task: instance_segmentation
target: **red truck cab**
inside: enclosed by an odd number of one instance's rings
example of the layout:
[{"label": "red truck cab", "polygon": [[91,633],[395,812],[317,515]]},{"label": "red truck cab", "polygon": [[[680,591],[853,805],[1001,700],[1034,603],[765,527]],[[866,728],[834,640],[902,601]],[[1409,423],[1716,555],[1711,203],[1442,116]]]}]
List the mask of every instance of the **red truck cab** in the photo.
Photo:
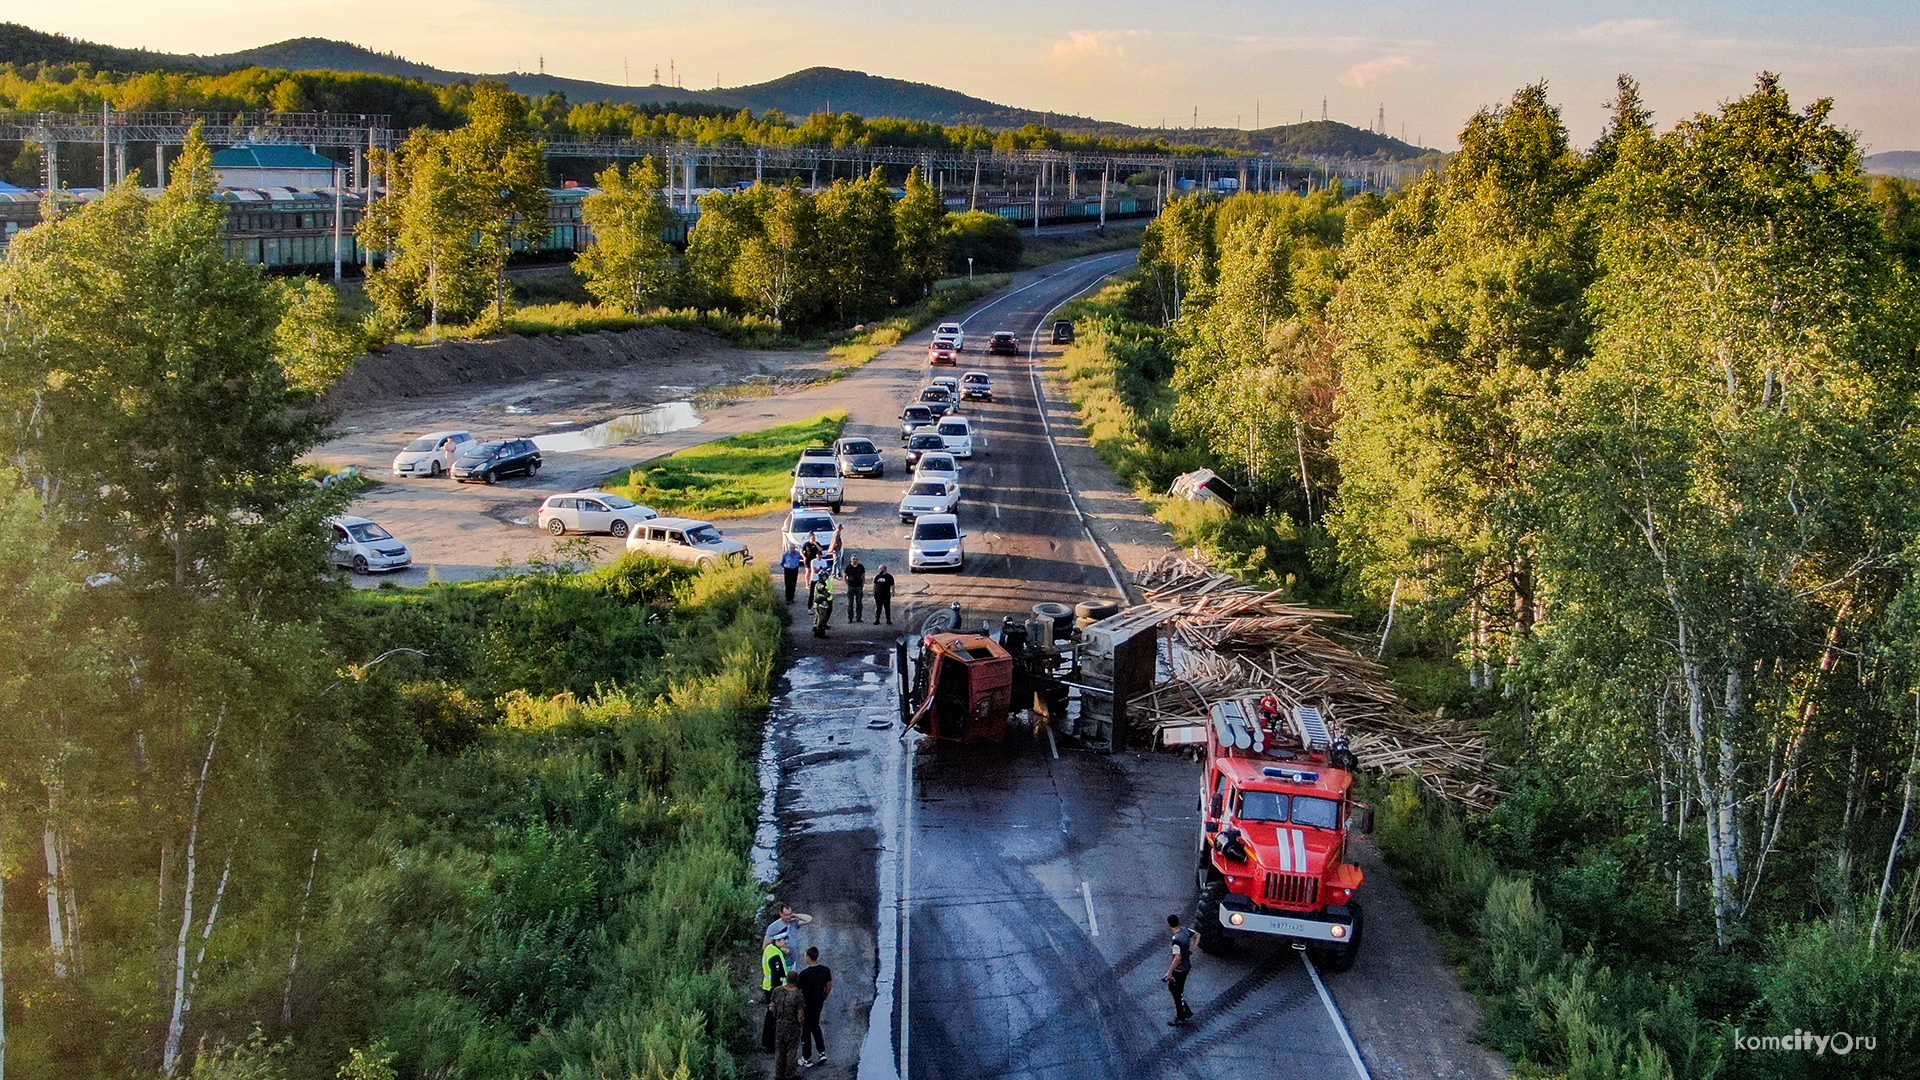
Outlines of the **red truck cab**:
[{"label": "red truck cab", "polygon": [[1343,740],[1333,739],[1319,711],[1307,705],[1284,711],[1273,697],[1221,701],[1212,707],[1201,802],[1203,833],[1197,876],[1199,895],[1197,924],[1203,949],[1216,953],[1257,937],[1275,938],[1312,951],[1332,970],[1347,970],[1357,956],[1363,930],[1363,913],[1355,896],[1364,882],[1364,871],[1346,858],[1349,830],[1371,828],[1371,810],[1353,799],[1353,769],[1358,766]]}]

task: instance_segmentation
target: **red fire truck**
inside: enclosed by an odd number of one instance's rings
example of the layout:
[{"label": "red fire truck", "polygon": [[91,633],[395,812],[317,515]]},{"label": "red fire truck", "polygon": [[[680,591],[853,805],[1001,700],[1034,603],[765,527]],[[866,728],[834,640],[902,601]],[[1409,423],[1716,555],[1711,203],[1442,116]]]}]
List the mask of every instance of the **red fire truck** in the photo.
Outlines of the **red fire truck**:
[{"label": "red fire truck", "polygon": [[1361,946],[1364,925],[1361,904],[1354,898],[1364,879],[1363,871],[1345,858],[1349,830],[1371,831],[1372,809],[1352,800],[1354,757],[1343,739],[1334,738],[1320,710],[1307,705],[1285,710],[1273,696],[1220,701],[1211,710],[1201,802],[1204,828],[1197,875],[1199,896],[1196,922],[1204,951],[1221,952],[1264,936],[1312,951],[1324,967],[1341,972],[1351,967]]}]

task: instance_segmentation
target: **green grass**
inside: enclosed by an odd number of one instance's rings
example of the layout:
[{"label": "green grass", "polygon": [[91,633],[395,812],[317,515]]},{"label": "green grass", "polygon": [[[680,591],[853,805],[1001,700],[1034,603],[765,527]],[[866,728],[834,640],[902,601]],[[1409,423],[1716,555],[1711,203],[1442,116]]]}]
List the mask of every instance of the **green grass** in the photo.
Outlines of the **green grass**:
[{"label": "green grass", "polygon": [[864,365],[886,349],[896,345],[908,335],[961,308],[998,291],[1011,282],[1011,274],[980,275],[973,280],[951,279],[936,284],[928,297],[915,304],[894,309],[894,314],[880,322],[867,324],[865,328],[829,350],[829,359],[839,367],[829,378],[843,377],[847,372]]},{"label": "green grass", "polygon": [[563,300],[511,309],[502,328],[483,319],[467,324],[449,324],[398,333],[393,340],[400,344],[416,345],[448,340],[474,340],[506,333],[530,336],[578,334],[662,326],[713,333],[745,348],[771,348],[792,343],[783,336],[777,321],[716,310],[658,309],[640,315],[604,305]]},{"label": "green grass", "polygon": [[606,487],[666,514],[686,514],[711,518],[729,518],[754,516],[787,507],[792,467],[804,447],[833,444],[848,417],[843,410],[799,422],[741,434],[690,448],[635,468],[611,481]]},{"label": "green grass", "polygon": [[1140,247],[1144,234],[1144,225],[1134,226],[1109,226],[1104,234],[1078,233],[1057,236],[1027,237],[1019,263],[1023,269],[1029,269],[1061,261],[1098,253],[1123,250]]}]

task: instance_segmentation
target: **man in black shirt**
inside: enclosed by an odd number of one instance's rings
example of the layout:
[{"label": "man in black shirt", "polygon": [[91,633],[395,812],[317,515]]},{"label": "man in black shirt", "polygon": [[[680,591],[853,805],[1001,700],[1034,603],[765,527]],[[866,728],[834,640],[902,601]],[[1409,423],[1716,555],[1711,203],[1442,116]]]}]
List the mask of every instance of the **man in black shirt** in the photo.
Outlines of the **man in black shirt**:
[{"label": "man in black shirt", "polygon": [[866,579],[866,570],[856,554],[849,554],[843,575],[848,591],[848,622],[858,623],[863,621],[864,592]]},{"label": "man in black shirt", "polygon": [[872,581],[875,610],[875,624],[880,624],[883,614],[887,624],[891,626],[891,596],[894,585],[894,579],[884,564],[879,567],[878,572]]},{"label": "man in black shirt", "polygon": [[1197,944],[1199,936],[1197,932],[1182,927],[1178,915],[1170,913],[1167,917],[1167,923],[1171,931],[1171,953],[1169,969],[1162,980],[1167,984],[1175,1006],[1175,1016],[1169,1023],[1175,1026],[1184,1025],[1192,1015],[1192,1010],[1184,1000],[1184,987],[1191,969],[1192,950]]},{"label": "man in black shirt", "polygon": [[[809,947],[805,953],[805,966],[795,974],[795,983],[804,994],[806,1021],[801,1041],[800,1058],[802,1065],[825,1064],[827,1057],[820,1022],[822,1010],[832,987],[831,969],[819,962],[819,951],[817,947]],[[809,1060],[809,1047],[813,1056]]]}]

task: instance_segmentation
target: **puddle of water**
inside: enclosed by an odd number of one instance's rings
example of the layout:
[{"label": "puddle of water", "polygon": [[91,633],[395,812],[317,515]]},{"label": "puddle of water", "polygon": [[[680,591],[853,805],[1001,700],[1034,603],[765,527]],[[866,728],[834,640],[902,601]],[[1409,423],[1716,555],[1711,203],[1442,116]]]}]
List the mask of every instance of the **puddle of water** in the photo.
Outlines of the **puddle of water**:
[{"label": "puddle of water", "polygon": [[542,451],[569,452],[617,446],[639,437],[685,430],[701,424],[701,418],[690,401],[675,401],[616,417],[603,423],[576,431],[536,436],[533,441]]}]

